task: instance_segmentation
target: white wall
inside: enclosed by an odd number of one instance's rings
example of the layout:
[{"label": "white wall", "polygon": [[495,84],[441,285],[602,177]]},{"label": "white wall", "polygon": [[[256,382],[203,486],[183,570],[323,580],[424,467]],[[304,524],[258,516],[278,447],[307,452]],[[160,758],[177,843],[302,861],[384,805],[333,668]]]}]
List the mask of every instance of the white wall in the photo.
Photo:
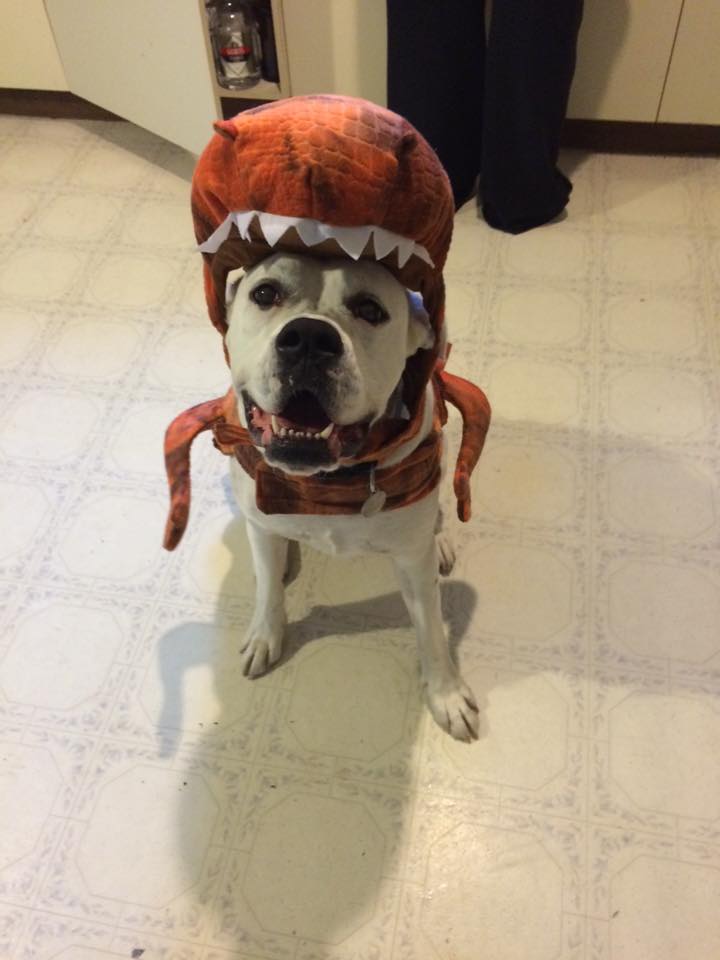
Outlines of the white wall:
[{"label": "white wall", "polygon": [[283,0],[283,5],[288,51],[291,90],[293,94],[332,92],[347,95],[361,96],[382,105],[387,103],[386,65],[387,53],[385,0]]}]

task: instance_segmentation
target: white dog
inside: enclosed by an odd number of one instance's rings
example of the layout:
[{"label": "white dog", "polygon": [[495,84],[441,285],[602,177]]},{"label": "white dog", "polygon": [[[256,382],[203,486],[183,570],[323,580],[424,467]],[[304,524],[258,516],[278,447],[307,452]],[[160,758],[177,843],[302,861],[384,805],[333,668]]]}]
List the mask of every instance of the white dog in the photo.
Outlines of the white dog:
[{"label": "white dog", "polygon": [[[234,386],[246,427],[267,462],[290,474],[332,473],[342,467],[340,460],[358,450],[370,426],[394,404],[401,406],[398,388],[408,356],[433,344],[433,334],[422,306],[385,267],[371,261],[327,260],[278,252],[246,271],[232,287],[228,305],[229,328],[226,340]],[[391,555],[406,604],[416,631],[423,680],[430,709],[437,723],[458,740],[477,738],[479,708],[451,658],[441,614],[438,571],[449,572],[453,555],[441,534],[437,488],[412,505],[369,515],[329,515],[265,514],[256,507],[254,480],[233,459],[231,468],[234,491],[245,519],[256,572],[256,608],[242,650],[244,673],[255,678],[280,658],[285,626],[284,583],[289,541],[301,541],[327,553],[379,552]],[[432,425],[433,405],[432,387],[427,387],[424,423],[418,435],[396,451],[383,467],[403,460],[427,435]]]}]

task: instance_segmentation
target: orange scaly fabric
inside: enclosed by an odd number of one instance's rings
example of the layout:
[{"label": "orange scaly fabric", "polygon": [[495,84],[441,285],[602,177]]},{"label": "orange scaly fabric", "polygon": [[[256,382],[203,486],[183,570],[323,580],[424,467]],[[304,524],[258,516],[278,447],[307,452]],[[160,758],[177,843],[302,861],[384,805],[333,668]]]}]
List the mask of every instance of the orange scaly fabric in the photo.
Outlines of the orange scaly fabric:
[{"label": "orange scaly fabric", "polygon": [[[452,233],[454,205],[447,175],[431,147],[408,122],[396,114],[361,99],[328,95],[290,98],[247,111],[214,126],[217,132],[200,158],[194,175],[191,202],[197,242],[206,241],[230,211],[254,210],[283,216],[311,218],[339,228],[373,224],[418,242],[428,250],[435,267],[412,261],[400,269],[394,252],[381,261],[410,288],[421,291],[436,331],[442,322],[427,304],[434,299],[430,290],[441,277]],[[269,255],[266,243],[245,243],[229,237],[230,265],[222,254],[205,254],[205,289],[212,323],[224,334],[226,328],[223,273],[235,266],[248,265]],[[335,246],[326,252],[338,255]]]}]

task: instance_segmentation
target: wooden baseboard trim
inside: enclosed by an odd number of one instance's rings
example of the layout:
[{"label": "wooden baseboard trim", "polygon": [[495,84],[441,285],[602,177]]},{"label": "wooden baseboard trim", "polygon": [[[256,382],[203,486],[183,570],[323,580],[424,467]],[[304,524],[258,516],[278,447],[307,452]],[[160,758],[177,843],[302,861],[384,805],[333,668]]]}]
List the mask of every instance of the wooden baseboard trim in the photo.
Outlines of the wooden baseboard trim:
[{"label": "wooden baseboard trim", "polygon": [[[0,114],[35,116],[63,119],[83,119],[120,120],[124,119],[70,92],[7,88],[0,88]],[[221,105],[225,119],[231,118],[241,111],[265,104],[269,101],[240,98],[221,98]]]},{"label": "wooden baseboard trim", "polygon": [[651,123],[593,120],[567,119],[564,125],[561,141],[563,147],[604,152],[651,154],[670,154],[715,155],[720,154],[720,125],[683,124],[675,123]]},{"label": "wooden baseboard trim", "polygon": [[122,118],[78,96],[66,91],[54,91],[23,89],[0,88],[0,113],[5,114],[46,117],[64,119],[121,120]]}]

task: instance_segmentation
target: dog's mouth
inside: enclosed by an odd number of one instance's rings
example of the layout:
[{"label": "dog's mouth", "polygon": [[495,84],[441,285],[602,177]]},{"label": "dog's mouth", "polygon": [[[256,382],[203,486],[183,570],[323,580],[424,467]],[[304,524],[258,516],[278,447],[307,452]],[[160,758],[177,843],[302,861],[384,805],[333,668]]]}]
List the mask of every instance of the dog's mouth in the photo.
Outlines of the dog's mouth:
[{"label": "dog's mouth", "polygon": [[342,458],[351,457],[359,450],[367,435],[369,427],[369,420],[349,425],[338,425],[333,421],[316,395],[311,390],[303,390],[292,394],[279,412],[274,413],[261,408],[248,393],[243,392],[242,396],[245,407],[247,424],[254,444],[263,447],[267,461],[279,466],[304,472],[325,469],[334,465]]}]

